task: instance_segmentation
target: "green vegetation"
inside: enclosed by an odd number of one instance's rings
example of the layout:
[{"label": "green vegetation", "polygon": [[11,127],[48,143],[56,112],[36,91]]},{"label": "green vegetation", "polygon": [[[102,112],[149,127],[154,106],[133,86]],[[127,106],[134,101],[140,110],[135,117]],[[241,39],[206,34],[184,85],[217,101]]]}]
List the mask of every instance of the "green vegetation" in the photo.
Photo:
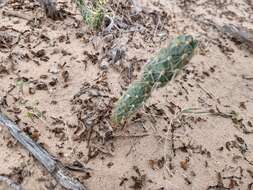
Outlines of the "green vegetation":
[{"label": "green vegetation", "polygon": [[105,12],[104,8],[107,2],[107,0],[94,0],[91,2],[84,2],[84,0],[76,0],[77,7],[80,9],[80,12],[84,20],[87,24],[93,28],[97,29],[98,28],[101,26],[104,18]]},{"label": "green vegetation", "polygon": [[144,71],[141,76],[140,79],[134,82],[117,102],[112,114],[112,122],[117,125],[121,124],[145,102],[146,99],[150,97],[152,90],[158,87],[162,87],[168,83],[173,77],[178,69],[181,69],[190,59],[193,56],[194,50],[197,46],[197,41],[193,39],[193,37],[189,35],[181,35],[173,40],[167,48],[161,49],[159,53],[153,58],[149,62],[144,68]]}]

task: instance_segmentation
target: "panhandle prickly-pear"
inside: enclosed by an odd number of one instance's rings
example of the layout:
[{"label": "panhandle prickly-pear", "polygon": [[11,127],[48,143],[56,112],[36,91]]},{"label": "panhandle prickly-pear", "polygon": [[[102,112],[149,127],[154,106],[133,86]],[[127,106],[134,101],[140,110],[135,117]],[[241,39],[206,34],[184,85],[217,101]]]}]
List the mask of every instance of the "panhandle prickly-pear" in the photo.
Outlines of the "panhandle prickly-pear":
[{"label": "panhandle prickly-pear", "polygon": [[132,114],[144,103],[146,99],[150,97],[152,90],[158,87],[162,87],[168,83],[173,77],[178,69],[180,69],[190,60],[194,53],[194,51],[197,46],[197,42],[192,36],[188,35],[181,35],[171,41],[170,45],[166,48],[161,49],[155,57],[150,60],[144,68],[143,72],[139,79],[133,83],[118,101],[116,104],[112,114],[112,120],[113,124],[117,125],[121,124]]}]

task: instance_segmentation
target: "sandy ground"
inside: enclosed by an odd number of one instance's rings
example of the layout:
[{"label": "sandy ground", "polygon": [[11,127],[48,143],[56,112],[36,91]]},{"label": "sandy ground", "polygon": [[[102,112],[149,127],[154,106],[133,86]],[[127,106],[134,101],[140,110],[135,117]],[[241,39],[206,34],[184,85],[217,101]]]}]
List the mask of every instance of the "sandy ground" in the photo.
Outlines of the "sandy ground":
[{"label": "sandy ground", "polygon": [[[178,190],[187,189],[198,190],[223,189],[249,190],[253,189],[253,116],[253,56],[246,48],[227,39],[214,28],[211,22],[221,25],[230,23],[253,29],[253,6],[250,0],[228,0],[222,1],[194,0],[188,1],[178,0],[174,1],[162,0],[158,1],[148,0],[138,1],[143,10],[137,14],[130,1],[124,0],[108,3],[113,11],[110,15],[118,19],[121,25],[109,32],[103,31],[93,31],[84,24],[72,2],[59,2],[58,6],[69,12],[65,19],[56,21],[46,18],[38,3],[31,0],[18,1],[11,0],[0,10],[0,93],[1,111],[17,122],[22,129],[67,166],[76,163],[91,169],[85,172],[71,172],[91,190],[105,190],[109,189],[120,190],[130,189],[157,190]],[[199,42],[199,48],[194,57],[172,82],[165,87],[154,92],[152,96],[124,128],[115,130],[112,135],[109,118],[113,103],[141,71],[143,66],[161,47],[165,47],[172,38],[183,33],[192,34]],[[62,189],[40,164],[12,138],[6,128],[0,126],[0,174],[9,176],[26,190]],[[13,11],[20,13],[24,18],[3,15],[7,12]],[[1,190],[7,189],[0,185]]]}]

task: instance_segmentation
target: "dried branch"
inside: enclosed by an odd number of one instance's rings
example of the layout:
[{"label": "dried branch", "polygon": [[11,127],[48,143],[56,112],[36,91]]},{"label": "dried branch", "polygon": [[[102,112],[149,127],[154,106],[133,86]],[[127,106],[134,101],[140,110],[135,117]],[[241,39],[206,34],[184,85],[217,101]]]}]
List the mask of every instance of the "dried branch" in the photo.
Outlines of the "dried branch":
[{"label": "dried branch", "polygon": [[244,28],[240,28],[234,25],[230,24],[228,25],[224,25],[222,28],[223,33],[227,34],[230,37],[241,43],[245,43],[246,44],[250,47],[253,48],[253,32],[251,32],[248,30]]},{"label": "dried branch", "polygon": [[70,176],[69,171],[65,168],[61,162],[57,160],[53,157],[44,149],[35,142],[24,133],[18,126],[5,116],[1,113],[0,114],[0,124],[6,127],[10,132],[13,137],[19,142],[37,159],[48,171],[61,185],[67,189],[72,190],[86,190],[86,188],[77,180]]},{"label": "dried branch", "polygon": [[6,5],[8,1],[6,0],[0,0],[0,8]]},{"label": "dried branch", "polygon": [[211,26],[217,31],[225,35],[230,38],[235,42],[239,43],[244,44],[250,47],[248,51],[253,52],[253,31],[246,28],[236,26],[232,24],[225,24],[222,26],[221,26],[218,24],[209,19],[203,19],[199,17],[193,17],[192,19],[198,23],[200,24],[204,24],[204,25],[209,27]]},{"label": "dried branch", "polygon": [[4,176],[0,176],[0,182],[4,182],[11,188],[15,190],[23,190],[23,188],[19,185],[15,183],[15,182],[8,178]]},{"label": "dried branch", "polygon": [[16,11],[4,10],[3,13],[3,15],[11,17],[15,17],[23,19],[28,21],[32,19],[32,17],[28,15],[25,15]]}]

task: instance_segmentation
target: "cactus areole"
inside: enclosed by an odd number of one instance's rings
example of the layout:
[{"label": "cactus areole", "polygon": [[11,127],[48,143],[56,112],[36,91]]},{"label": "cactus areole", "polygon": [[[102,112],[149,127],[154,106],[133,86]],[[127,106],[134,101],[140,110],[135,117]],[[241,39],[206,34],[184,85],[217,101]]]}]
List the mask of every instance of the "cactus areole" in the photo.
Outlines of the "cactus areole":
[{"label": "cactus areole", "polygon": [[120,125],[144,103],[146,99],[150,97],[152,90],[158,87],[162,87],[168,83],[172,79],[176,72],[176,71],[180,69],[190,60],[194,53],[194,51],[197,46],[197,41],[193,39],[193,37],[189,35],[181,35],[171,41],[170,45],[166,48],[161,49],[156,56],[151,59],[144,67],[144,71],[138,80],[131,84],[128,89],[118,101],[116,104],[112,114],[112,121],[114,125]]}]

